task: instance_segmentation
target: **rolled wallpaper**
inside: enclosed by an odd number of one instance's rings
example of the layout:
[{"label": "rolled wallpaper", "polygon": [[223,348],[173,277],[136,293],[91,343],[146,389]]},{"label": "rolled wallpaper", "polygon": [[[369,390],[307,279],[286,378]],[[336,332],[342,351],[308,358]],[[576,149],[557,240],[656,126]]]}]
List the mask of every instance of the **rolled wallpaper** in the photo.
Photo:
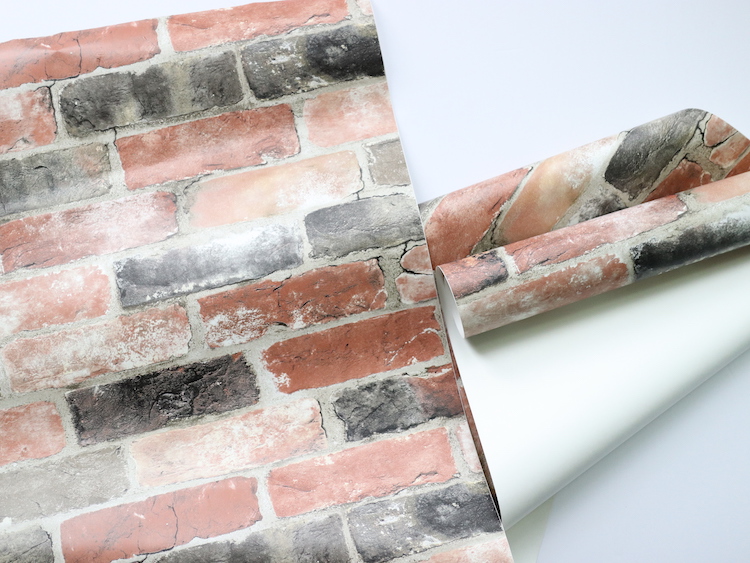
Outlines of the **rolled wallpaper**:
[{"label": "rolled wallpaper", "polygon": [[437,267],[437,283],[446,283],[453,298],[446,304],[455,314],[463,335],[471,336],[750,243],[750,174],[750,140],[718,117],[704,111],[685,110],[625,132],[458,191],[422,205],[422,214],[433,267]]},{"label": "rolled wallpaper", "polygon": [[149,20],[34,39],[15,40],[0,45],[0,503],[0,561],[101,563],[122,559],[169,563],[196,561],[430,561],[511,561],[507,543],[469,432],[434,293],[424,282],[430,269],[419,214],[401,152],[369,4],[332,0],[286,0]]}]

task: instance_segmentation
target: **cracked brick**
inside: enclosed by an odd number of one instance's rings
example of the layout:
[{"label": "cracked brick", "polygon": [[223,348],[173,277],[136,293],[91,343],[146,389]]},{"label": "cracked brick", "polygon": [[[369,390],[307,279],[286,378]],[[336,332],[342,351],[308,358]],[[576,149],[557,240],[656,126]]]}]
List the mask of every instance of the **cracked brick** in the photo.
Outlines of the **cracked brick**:
[{"label": "cracked brick", "polygon": [[60,95],[61,110],[68,130],[73,135],[80,136],[92,131],[100,131],[128,125],[184,115],[212,108],[229,106],[241,100],[243,96],[236,68],[236,61],[233,53],[220,53],[149,66],[147,70],[137,74],[129,72],[113,73],[84,78],[70,84],[63,89]]},{"label": "cracked brick", "polygon": [[22,466],[0,474],[0,519],[7,517],[20,520],[44,518],[56,514],[105,502],[123,495],[129,487],[129,481],[126,474],[125,461],[119,448],[111,448],[90,452],[86,452],[62,459],[51,459],[33,466]]},{"label": "cracked brick", "polygon": [[143,501],[120,505],[87,513],[64,521],[61,526],[62,548],[66,563],[108,563],[113,560],[157,552],[188,543],[195,538],[210,538],[248,527],[261,520],[256,493],[258,483],[253,478],[235,477],[228,479],[154,496]]},{"label": "cracked brick", "polygon": [[16,532],[0,533],[0,563],[54,563],[54,556],[51,537],[40,527],[35,526]]},{"label": "cracked brick", "polygon": [[0,217],[15,213],[34,210],[88,199],[108,193],[112,189],[109,177],[110,169],[108,150],[106,146],[92,144],[30,155],[0,162]]},{"label": "cracked brick", "polygon": [[186,418],[225,412],[255,404],[259,398],[259,391],[254,373],[244,360],[240,353],[182,366],[170,368],[109,384],[72,391],[66,395],[73,417],[79,444],[86,445],[158,429],[167,426],[170,422]]},{"label": "cracked brick", "polygon": [[277,271],[296,267],[302,264],[302,244],[301,235],[296,228],[275,224],[247,229],[242,232],[222,237],[214,237],[211,242],[166,250],[156,255],[131,257],[115,263],[115,275],[122,303],[126,307],[161,300],[206,289],[215,288],[241,281],[257,279]]},{"label": "cracked brick", "polygon": [[383,76],[384,70],[376,32],[374,25],[358,25],[354,24],[335,29],[327,29],[309,35],[288,37],[255,43],[244,48],[242,54],[244,72],[256,97],[263,99],[271,99],[300,92],[304,92],[334,83],[369,76]]},{"label": "cracked brick", "polygon": [[381,563],[398,557],[415,554],[456,540],[463,539],[486,533],[501,532],[500,523],[489,493],[484,483],[469,484],[461,483],[446,488],[394,499],[379,501],[350,509],[348,516],[350,530],[356,547],[365,563]]}]

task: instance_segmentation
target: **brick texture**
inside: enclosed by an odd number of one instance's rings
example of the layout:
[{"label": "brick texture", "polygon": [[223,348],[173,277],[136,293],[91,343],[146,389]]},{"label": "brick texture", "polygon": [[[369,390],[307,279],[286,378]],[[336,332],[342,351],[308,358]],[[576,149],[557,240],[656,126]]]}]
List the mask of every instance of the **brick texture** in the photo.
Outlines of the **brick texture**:
[{"label": "brick texture", "polygon": [[282,324],[294,330],[314,324],[325,323],[346,316],[379,309],[385,306],[387,296],[384,285],[384,278],[376,260],[324,267],[279,282],[267,281],[249,285],[199,299],[201,317],[205,327],[206,341],[212,347],[232,345],[246,342],[264,335],[271,326]]},{"label": "brick texture", "polygon": [[105,145],[86,145],[21,157],[0,162],[0,216],[83,200],[105,194],[110,191],[111,185],[109,177],[110,169],[108,150]]},{"label": "brick texture", "polygon": [[495,563],[513,563],[513,559],[509,545],[505,537],[495,539],[476,545],[451,550],[433,556],[425,561],[425,563],[476,563],[480,562]]},{"label": "brick texture", "polygon": [[410,184],[410,179],[400,141],[396,140],[392,140],[368,146],[369,160],[368,158],[370,172],[375,183],[379,185],[386,185],[390,186]]},{"label": "brick texture", "polygon": [[709,159],[714,163],[720,166],[725,167],[731,166],[750,145],[750,140],[737,132],[720,145],[714,148],[710,155]]},{"label": "brick texture", "polygon": [[172,180],[184,179],[214,171],[261,164],[268,158],[282,158],[298,153],[299,146],[291,110],[287,104],[263,108],[233,112],[118,139],[116,145],[119,151],[125,173],[126,182],[131,189],[139,188]]},{"label": "brick texture", "polygon": [[292,0],[281,3],[269,2],[240,6],[232,8],[172,16],[168,20],[168,28],[174,48],[179,51],[192,50],[227,42],[248,40],[263,35],[269,36],[282,34],[302,26],[339,22],[349,14],[345,0]]},{"label": "brick texture", "polygon": [[256,377],[240,353],[178,367],[161,370],[133,378],[105,385],[76,390],[68,393],[67,398],[73,416],[79,443],[85,445],[159,429],[176,420],[229,411],[257,403],[259,394]]},{"label": "brick texture", "polygon": [[414,247],[405,252],[400,261],[401,266],[406,270],[413,273],[424,274],[432,274],[433,272],[427,245],[422,244]]},{"label": "brick texture", "polygon": [[58,273],[42,275],[22,280],[0,284],[0,318],[4,319],[0,327],[0,338],[22,331],[32,330],[101,316],[108,311],[110,302],[110,286],[108,277],[101,269],[93,267],[66,270]]},{"label": "brick texture", "polygon": [[78,516],[62,523],[62,548],[66,563],[107,563],[111,561],[160,551],[184,544],[195,538],[210,538],[248,527],[261,519],[256,493],[257,485],[255,479],[237,477],[226,480],[154,496],[142,501],[108,508]]},{"label": "brick texture", "polygon": [[0,466],[28,459],[44,458],[60,452],[65,445],[65,438],[60,415],[53,403],[45,402],[38,402],[0,411]]},{"label": "brick texture", "polygon": [[273,505],[277,515],[282,517],[293,516],[324,507],[358,501],[370,497],[388,496],[406,488],[423,484],[444,482],[454,476],[456,469],[451,455],[447,432],[443,428],[365,445],[271,470],[268,480],[268,487]]},{"label": "brick texture", "polygon": [[122,496],[127,490],[129,486],[124,459],[120,450],[115,447],[91,452],[84,452],[71,457],[53,458],[32,466],[21,466],[0,474],[0,515],[16,520],[27,520],[47,517],[57,514],[102,503]]},{"label": "brick texture", "polygon": [[408,304],[414,304],[436,298],[437,294],[434,279],[432,275],[428,275],[405,273],[398,276],[395,281],[402,302]]},{"label": "brick texture", "polygon": [[63,387],[103,373],[120,371],[143,366],[181,356],[187,353],[191,336],[186,312],[181,307],[175,305],[162,309],[153,309],[84,327],[59,331],[46,335],[29,338],[20,338],[7,345],[1,354],[14,392],[23,392],[53,387]]},{"label": "brick texture", "polygon": [[263,360],[267,368],[272,374],[280,391],[290,393],[298,390],[325,386],[377,373],[401,368],[416,363],[429,360],[444,353],[443,346],[438,333],[440,329],[431,306],[387,314],[294,338],[274,344],[263,353]]},{"label": "brick texture", "polygon": [[709,184],[696,188],[691,191],[692,196],[698,201],[702,203],[717,203],[750,192],[750,176],[746,177],[741,175],[726,178],[720,181]]},{"label": "brick texture", "polygon": [[727,138],[736,131],[732,126],[717,116],[712,115],[706,125],[704,139],[707,146],[712,147],[717,145],[727,139]]},{"label": "brick texture", "polygon": [[328,147],[396,132],[397,128],[391,106],[386,83],[371,85],[325,93],[305,102],[304,109],[304,116],[308,127],[310,140],[318,146]]},{"label": "brick texture", "polygon": [[470,470],[476,473],[480,473],[482,470],[481,462],[477,453],[477,449],[474,442],[468,422],[463,421],[456,429],[455,432],[463,457],[467,464]]},{"label": "brick texture", "polygon": [[196,227],[207,227],[271,216],[300,209],[312,208],[337,202],[354,194],[362,188],[360,169],[355,153],[348,151],[306,159],[299,162],[263,168],[207,180],[200,183],[193,195],[193,202],[190,208],[190,223]]},{"label": "brick texture", "polygon": [[304,399],[300,401],[252,411],[241,415],[183,429],[177,429],[143,438],[133,444],[132,455],[136,461],[138,478],[142,484],[151,486],[221,475],[316,451],[326,446],[326,440],[322,425],[319,404],[313,399]]},{"label": "brick texture", "polygon": [[53,110],[49,88],[39,88],[31,91],[7,94],[0,96],[0,154],[46,145],[55,140],[57,128]]},{"label": "brick texture", "polygon": [[70,262],[87,256],[107,254],[166,239],[177,231],[175,196],[169,193],[153,192],[30,217],[10,222],[0,226],[0,253],[4,270],[8,272],[24,267],[41,268]]},{"label": "brick texture", "polygon": [[710,173],[706,172],[700,165],[685,158],[678,165],[654,190],[644,201],[650,201],[671,195],[706,184],[710,183],[712,180]]},{"label": "brick texture", "polygon": [[0,88],[11,88],[25,83],[68,78],[88,73],[98,68],[113,68],[149,59],[160,52],[156,35],[156,20],[144,20],[136,22],[74,32],[69,32],[41,38],[13,40],[0,45]]},{"label": "brick texture", "polygon": [[18,532],[0,533],[0,562],[5,563],[54,563],[55,557],[53,551],[51,537],[40,527],[35,527],[26,528]]}]

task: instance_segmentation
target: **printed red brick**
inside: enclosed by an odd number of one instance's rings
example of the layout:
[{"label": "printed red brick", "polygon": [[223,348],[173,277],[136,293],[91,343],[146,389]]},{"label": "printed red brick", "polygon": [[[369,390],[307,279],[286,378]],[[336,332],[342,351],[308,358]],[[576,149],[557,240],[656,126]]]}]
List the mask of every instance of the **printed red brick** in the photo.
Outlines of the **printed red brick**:
[{"label": "printed red brick", "polygon": [[320,450],[327,444],[318,403],[311,398],[299,401],[252,411],[245,414],[189,428],[173,430],[149,436],[134,443],[131,451],[136,463],[139,482],[144,485],[153,486],[221,475],[244,469],[262,466],[280,460]]},{"label": "printed red brick", "polygon": [[269,107],[233,112],[118,139],[115,143],[119,151],[125,173],[126,183],[131,190],[172,180],[184,179],[214,171],[263,164],[267,158],[282,158],[295,154],[300,150],[291,109],[287,104]]},{"label": "printed red brick", "polygon": [[403,255],[400,261],[401,266],[406,270],[414,273],[425,274],[432,274],[433,272],[427,245],[420,245],[412,248]]},{"label": "printed red brick", "polygon": [[305,102],[304,109],[304,117],[308,127],[310,140],[318,146],[328,147],[396,132],[396,125],[389,98],[387,85],[383,83],[325,93]]},{"label": "printed red brick", "polygon": [[437,294],[433,275],[403,273],[398,276],[395,281],[402,302],[406,304],[414,304],[435,298]]},{"label": "printed red brick", "polygon": [[624,240],[657,227],[674,221],[687,211],[686,205],[675,196],[670,196],[636,206],[537,236],[506,246],[505,251],[512,256],[520,272],[525,272],[537,265],[560,263],[580,256],[602,245]]},{"label": "printed red brick", "polygon": [[425,222],[425,232],[433,267],[458,260],[470,255],[473,249],[493,224],[504,205],[513,194],[529,170],[522,168],[448,194],[438,204]]},{"label": "printed red brick", "polygon": [[361,173],[356,156],[353,152],[347,151],[313,158],[294,163],[262,168],[228,176],[208,180],[200,183],[190,210],[190,223],[196,227],[207,227],[226,224],[336,203],[358,191],[361,187]]},{"label": "printed red brick", "polygon": [[452,369],[443,369],[440,374],[429,377],[408,377],[408,384],[413,390],[418,402],[430,418],[439,417],[452,417],[462,413],[463,409],[458,390],[456,378]]},{"label": "printed red brick", "polygon": [[34,216],[10,222],[0,226],[0,254],[5,273],[24,267],[41,268],[70,262],[87,256],[107,254],[163,240],[177,232],[175,195],[163,192],[154,192],[84,206],[57,212]]},{"label": "printed red brick", "polygon": [[173,46],[178,51],[192,50],[228,42],[249,40],[262,35],[270,36],[282,34],[300,27],[342,21],[349,13],[345,0],[289,0],[282,2],[270,2],[250,4],[226,9],[207,11],[169,17],[167,23]]},{"label": "printed red brick", "polygon": [[278,468],[271,471],[268,480],[268,488],[276,514],[281,517],[293,516],[321,508],[354,502],[370,497],[390,496],[408,487],[447,481],[458,473],[451,452],[446,429],[433,430],[369,444]]},{"label": "printed red brick", "polygon": [[424,563],[476,563],[480,562],[495,563],[513,563],[513,559],[509,545],[504,534],[502,537],[496,538],[477,545],[467,546],[437,554],[426,560]]},{"label": "printed red brick", "polygon": [[149,59],[160,52],[156,34],[157,20],[144,20],[136,22],[74,32],[69,32],[41,38],[12,40],[0,45],[0,88],[8,88],[27,83],[68,78],[91,72],[97,68],[113,68]]},{"label": "printed red brick", "polygon": [[550,231],[597,176],[603,173],[606,166],[617,145],[617,136],[613,136],[543,161],[532,171],[526,183],[498,227],[498,244],[506,244],[526,239]]},{"label": "printed red brick", "polygon": [[24,460],[48,457],[61,451],[65,445],[65,438],[61,418],[54,404],[49,402],[38,402],[4,410],[0,410],[0,466]]},{"label": "printed red brick", "polygon": [[212,347],[224,346],[248,342],[265,334],[271,326],[281,324],[296,329],[359,313],[380,309],[385,306],[387,296],[384,285],[384,278],[377,261],[373,260],[320,268],[279,282],[267,281],[249,285],[199,299],[201,317],[204,323],[207,343]]},{"label": "printed red brick", "polygon": [[236,477],[221,481],[154,496],[142,501],[116,506],[77,516],[63,522],[61,526],[62,548],[66,563],[103,563],[161,551],[185,544],[196,538],[210,538],[248,527],[261,520],[257,496],[257,480],[250,478]]},{"label": "printed red brick", "polygon": [[0,97],[0,154],[51,144],[55,139],[57,129],[51,101],[49,88],[40,88],[32,91],[7,94]]},{"label": "printed red brick", "polygon": [[37,337],[17,339],[6,346],[2,355],[13,391],[20,392],[67,386],[101,374],[137,368],[187,354],[191,334],[186,312],[181,306],[174,305],[163,309],[154,309],[79,328],[65,330]]},{"label": "printed red brick", "polygon": [[733,164],[750,145],[750,140],[739,133],[736,133],[723,143],[713,149],[709,157],[712,162],[723,167],[727,167]]},{"label": "printed red brick", "polygon": [[52,274],[43,275],[23,280],[0,284],[0,316],[3,320],[0,326],[0,338],[22,331],[31,330],[97,317],[106,313],[109,308],[110,298],[109,279],[100,268],[80,268]]},{"label": "printed red brick", "polygon": [[727,176],[728,177],[734,176],[750,171],[750,153],[749,153],[744,157],[735,165]]},{"label": "printed red brick", "polygon": [[401,311],[356,322],[298,337],[274,344],[263,353],[263,360],[267,368],[273,375],[279,390],[285,393],[291,393],[298,390],[325,386],[377,373],[401,368],[416,363],[429,360],[444,353],[443,346],[438,333],[440,329],[431,306]]},{"label": "printed red brick", "polygon": [[699,202],[708,204],[723,201],[750,192],[750,174],[744,173],[739,175],[726,178],[694,189],[690,192]]},{"label": "printed red brick", "polygon": [[462,455],[470,470],[476,473],[482,472],[482,467],[473,438],[471,434],[471,431],[467,422],[462,422],[455,430],[456,437],[460,447]]},{"label": "printed red brick", "polygon": [[710,147],[713,147],[725,140],[736,131],[733,127],[716,115],[712,115],[706,125],[704,137],[705,144]]},{"label": "printed red brick", "polygon": [[707,172],[698,164],[684,158],[679,164],[654,190],[644,201],[650,201],[674,194],[706,184],[712,181],[711,175]]}]

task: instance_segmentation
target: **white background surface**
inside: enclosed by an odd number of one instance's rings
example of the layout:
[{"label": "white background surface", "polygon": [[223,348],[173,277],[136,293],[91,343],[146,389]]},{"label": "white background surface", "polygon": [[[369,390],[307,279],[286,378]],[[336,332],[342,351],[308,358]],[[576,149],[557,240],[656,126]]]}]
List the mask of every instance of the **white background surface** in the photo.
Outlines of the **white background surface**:
[{"label": "white background surface", "polygon": [[[745,133],[750,132],[750,62],[750,6],[740,0],[711,2],[658,0],[609,3],[589,1],[375,0],[376,15],[397,119],[418,199],[425,200],[687,107],[697,107],[714,112]],[[750,376],[750,359],[745,357],[557,495],[538,562],[544,563],[748,561],[746,523],[750,514],[748,482],[750,439],[746,416]],[[26,0],[0,19],[0,40],[39,35],[229,5],[219,0],[132,0],[128,2]],[[706,345],[699,357],[701,365],[719,367],[750,335],[742,333],[747,314],[719,295],[692,293],[716,319],[712,325],[697,312],[680,319],[685,338]],[[555,319],[584,318],[595,324],[607,313],[610,299],[631,300],[636,307],[651,297],[633,289],[634,295],[609,297],[512,329],[500,330],[482,340],[490,358],[493,337],[501,348],[513,340],[521,348],[546,339],[559,345],[565,341],[554,337]],[[629,334],[611,355],[611,361],[629,367],[636,375],[664,338],[643,328],[649,320],[649,309],[610,334],[612,343]],[[652,285],[696,283],[722,295],[724,286],[742,295],[750,254],[741,254]],[[556,358],[548,348],[530,348],[530,363],[518,366],[516,382],[538,382],[555,375]],[[532,431],[505,419],[490,431],[522,441]],[[575,388],[558,400],[587,402],[590,388]],[[679,360],[660,367],[671,375],[683,373]],[[609,377],[606,368],[597,373],[584,372],[580,380]],[[590,351],[585,341],[573,350],[584,358]],[[687,302],[675,305],[675,313],[692,308]],[[539,426],[550,425],[542,411]],[[694,377],[709,375],[693,368]],[[724,344],[719,352],[710,342]]]}]

